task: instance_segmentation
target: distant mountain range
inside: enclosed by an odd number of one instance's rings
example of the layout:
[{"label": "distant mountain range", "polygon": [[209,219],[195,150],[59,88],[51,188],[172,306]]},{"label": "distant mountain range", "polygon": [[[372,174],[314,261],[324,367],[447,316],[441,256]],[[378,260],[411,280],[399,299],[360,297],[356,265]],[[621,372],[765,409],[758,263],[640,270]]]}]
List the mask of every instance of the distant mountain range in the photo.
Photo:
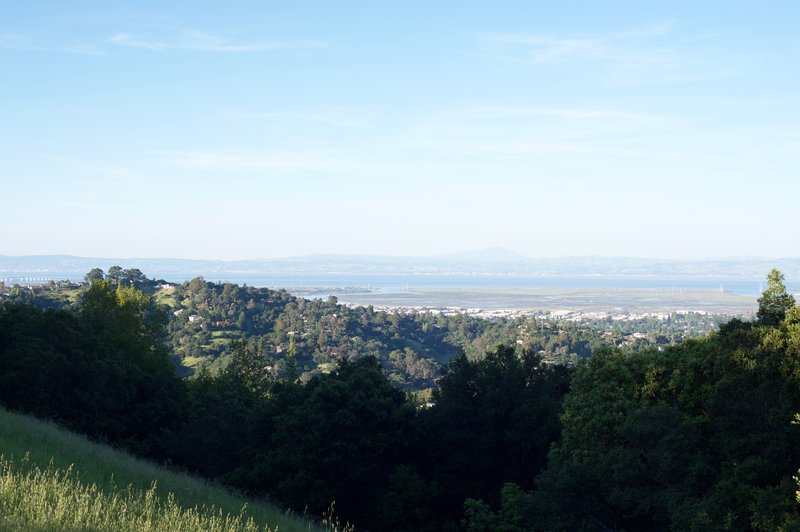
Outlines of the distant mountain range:
[{"label": "distant mountain range", "polygon": [[322,254],[270,259],[259,259],[230,261],[158,258],[115,258],[81,257],[66,255],[0,256],[0,277],[21,274],[77,278],[96,267],[106,270],[113,265],[139,269],[149,276],[184,279],[199,276],[218,278],[227,274],[420,274],[583,276],[588,275],[644,277],[698,276],[764,278],[771,268],[778,267],[789,278],[800,278],[800,258],[778,258],[738,257],[695,260],[676,260],[590,256],[586,257],[530,258],[504,248],[490,248],[481,250],[431,256],[403,257],[376,255],[350,255]]}]

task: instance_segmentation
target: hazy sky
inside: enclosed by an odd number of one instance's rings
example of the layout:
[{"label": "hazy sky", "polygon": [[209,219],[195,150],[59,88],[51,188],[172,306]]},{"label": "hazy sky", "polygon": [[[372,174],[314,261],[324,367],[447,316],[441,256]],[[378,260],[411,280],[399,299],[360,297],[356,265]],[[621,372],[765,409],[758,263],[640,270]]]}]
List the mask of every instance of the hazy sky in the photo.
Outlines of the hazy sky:
[{"label": "hazy sky", "polygon": [[501,245],[530,256],[598,255],[685,258],[752,255],[800,256],[800,31],[800,2],[598,2],[422,1],[394,2],[127,2],[2,2],[0,22],[0,255],[67,254],[117,257],[256,258],[311,253],[431,254]]}]

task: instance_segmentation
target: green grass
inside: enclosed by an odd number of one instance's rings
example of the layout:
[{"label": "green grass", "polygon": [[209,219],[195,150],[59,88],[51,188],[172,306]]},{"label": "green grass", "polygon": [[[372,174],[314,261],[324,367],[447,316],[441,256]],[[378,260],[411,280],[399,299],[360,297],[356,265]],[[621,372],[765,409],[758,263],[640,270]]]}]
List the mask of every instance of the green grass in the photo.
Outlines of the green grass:
[{"label": "green grass", "polygon": [[422,354],[426,354],[431,351],[428,347],[412,339],[406,338],[403,341],[404,346],[408,347],[418,353]]},{"label": "green grass", "polygon": [[176,305],[174,294],[174,288],[170,288],[168,289],[161,289],[155,292],[154,295],[155,302],[160,305],[166,305],[174,309]]},{"label": "green grass", "polygon": [[73,290],[69,291],[48,291],[36,297],[50,300],[58,303],[62,306],[68,306],[75,303],[77,300],[77,291]]},{"label": "green grass", "polygon": [[248,501],[216,485],[185,474],[176,473],[102,445],[48,423],[0,409],[0,530],[191,530],[248,531],[265,530],[296,531],[317,529],[308,522],[291,516],[264,502]]},{"label": "green grass", "polygon": [[215,338],[211,340],[211,346],[216,350],[222,349],[226,348],[231,345],[233,341],[231,339],[223,338]]},{"label": "green grass", "polygon": [[251,532],[273,529],[256,525],[253,519],[241,514],[237,516],[226,515],[204,507],[187,509],[178,505],[170,494],[166,499],[158,498],[156,482],[145,492],[132,489],[103,491],[95,484],[86,484],[70,467],[66,470],[51,468],[30,467],[25,457],[17,463],[0,456],[0,526],[4,530],[37,531],[86,530],[154,531],[164,530],[177,531],[234,531]]},{"label": "green grass", "polygon": [[182,360],[182,365],[188,367],[195,368],[210,362],[213,357],[207,357],[185,356]]}]

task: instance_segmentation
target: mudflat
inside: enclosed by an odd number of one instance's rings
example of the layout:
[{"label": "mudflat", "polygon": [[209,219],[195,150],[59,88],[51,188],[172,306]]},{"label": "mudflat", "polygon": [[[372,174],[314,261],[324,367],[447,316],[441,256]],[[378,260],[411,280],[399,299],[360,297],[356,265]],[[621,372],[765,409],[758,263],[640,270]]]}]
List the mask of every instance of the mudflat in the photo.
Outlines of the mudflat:
[{"label": "mudflat", "polygon": [[453,308],[491,311],[496,310],[523,311],[568,311],[630,313],[657,313],[687,311],[702,312],[717,314],[745,314],[754,312],[757,308],[757,298],[715,290],[701,289],[648,289],[626,288],[576,288],[556,287],[535,289],[451,288],[425,288],[396,293],[347,294],[339,296],[339,302],[356,305],[370,305],[383,308],[421,308],[440,309]]}]

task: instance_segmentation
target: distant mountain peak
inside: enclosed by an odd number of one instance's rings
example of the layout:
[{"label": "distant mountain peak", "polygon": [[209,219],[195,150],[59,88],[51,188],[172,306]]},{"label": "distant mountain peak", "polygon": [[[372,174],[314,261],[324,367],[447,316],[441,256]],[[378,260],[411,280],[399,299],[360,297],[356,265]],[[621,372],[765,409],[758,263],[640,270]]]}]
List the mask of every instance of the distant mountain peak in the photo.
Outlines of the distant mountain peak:
[{"label": "distant mountain peak", "polygon": [[490,247],[484,249],[453,253],[438,256],[443,259],[476,262],[501,262],[505,263],[520,262],[524,262],[531,259],[514,251],[501,247]]}]

